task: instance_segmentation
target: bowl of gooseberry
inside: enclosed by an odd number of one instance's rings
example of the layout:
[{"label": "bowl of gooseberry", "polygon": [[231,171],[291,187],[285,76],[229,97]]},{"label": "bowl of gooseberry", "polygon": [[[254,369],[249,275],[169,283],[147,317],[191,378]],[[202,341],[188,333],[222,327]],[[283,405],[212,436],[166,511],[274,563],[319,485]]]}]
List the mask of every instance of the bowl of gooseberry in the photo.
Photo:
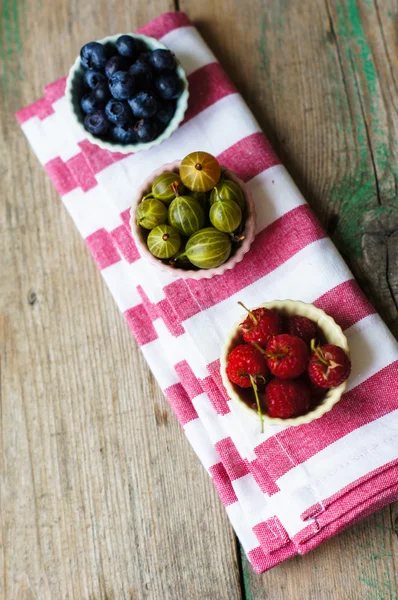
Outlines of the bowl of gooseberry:
[{"label": "bowl of gooseberry", "polygon": [[260,423],[262,433],[265,425],[297,426],[307,424],[329,412],[340,400],[346,388],[351,369],[348,342],[341,328],[332,317],[314,305],[294,300],[274,300],[248,310],[243,304],[239,303],[246,311],[232,328],[222,349],[220,360],[220,368],[223,384],[230,398],[239,409],[254,420]]},{"label": "bowl of gooseberry", "polygon": [[130,225],[133,238],[141,255],[162,270],[176,277],[195,279],[211,278],[233,268],[247,253],[255,235],[255,210],[253,201],[247,188],[234,172],[220,165],[215,157],[206,152],[193,152],[184,158],[164,165],[154,171],[140,186],[132,203]]},{"label": "bowl of gooseberry", "polygon": [[85,137],[94,144],[104,149],[125,154],[149,149],[165,140],[176,130],[183,119],[188,103],[188,82],[183,68],[173,53],[162,43],[154,38],[139,34],[130,33],[111,36],[84,45],[70,70],[66,84],[66,97],[77,126]]}]

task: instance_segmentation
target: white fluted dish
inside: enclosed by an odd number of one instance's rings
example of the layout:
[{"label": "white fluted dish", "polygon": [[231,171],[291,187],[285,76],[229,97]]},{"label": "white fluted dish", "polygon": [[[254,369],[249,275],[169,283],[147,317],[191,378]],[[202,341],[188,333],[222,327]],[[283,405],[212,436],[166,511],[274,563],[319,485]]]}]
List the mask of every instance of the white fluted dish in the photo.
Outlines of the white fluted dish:
[{"label": "white fluted dish", "polygon": [[[325,312],[311,304],[289,299],[285,300],[276,300],[262,304],[255,308],[263,307],[275,310],[285,316],[297,315],[306,317],[315,322],[324,335],[327,342],[339,346],[349,355],[349,349],[347,339],[339,325]],[[231,400],[244,412],[260,423],[260,418],[257,412],[249,407],[240,396],[239,392],[240,388],[231,382],[227,377],[226,370],[228,355],[241,337],[240,325],[248,314],[243,314],[241,318],[234,326],[228,336],[222,349],[220,360],[222,381]],[[328,390],[320,403],[312,410],[303,415],[287,419],[273,418],[264,413],[263,417],[265,423],[270,425],[295,426],[306,424],[321,417],[332,409],[341,398],[346,389],[347,381],[339,386]]]},{"label": "white fluted dish", "polygon": [[[145,143],[127,144],[124,145],[112,140],[104,140],[93,135],[84,128],[84,114],[81,109],[80,102],[82,95],[87,92],[84,87],[83,80],[84,70],[80,63],[80,54],[76,59],[69,72],[66,84],[66,97],[70,107],[71,112],[78,127],[87,139],[92,143],[103,149],[124,154],[133,153],[149,149],[161,143],[172,135],[183,120],[188,104],[189,93],[188,88],[188,83],[185,72],[181,65],[178,62],[176,73],[183,83],[183,91],[176,103],[176,109],[173,118],[162,133],[156,138],[150,142]],[[161,49],[169,49],[164,44],[154,38],[139,34],[127,33],[132,37],[143,41],[150,50]],[[97,41],[102,44],[109,42],[115,44],[116,40],[123,34],[119,34],[106,37]]]},{"label": "white fluted dish", "polygon": [[255,236],[255,227],[256,223],[254,202],[248,189],[244,183],[234,172],[222,167],[223,173],[225,178],[233,181],[239,185],[243,192],[246,204],[246,214],[245,227],[243,234],[245,237],[227,261],[218,267],[211,269],[203,269],[193,270],[173,267],[164,263],[159,259],[153,256],[148,249],[144,235],[144,230],[137,222],[135,217],[138,204],[141,202],[143,197],[151,191],[153,181],[159,175],[166,172],[172,172],[179,173],[181,160],[177,160],[171,163],[165,164],[153,171],[138,189],[132,203],[130,214],[130,225],[132,236],[141,255],[161,270],[169,273],[173,276],[185,279],[208,279],[216,275],[219,275],[232,268],[241,261],[250,248]]}]

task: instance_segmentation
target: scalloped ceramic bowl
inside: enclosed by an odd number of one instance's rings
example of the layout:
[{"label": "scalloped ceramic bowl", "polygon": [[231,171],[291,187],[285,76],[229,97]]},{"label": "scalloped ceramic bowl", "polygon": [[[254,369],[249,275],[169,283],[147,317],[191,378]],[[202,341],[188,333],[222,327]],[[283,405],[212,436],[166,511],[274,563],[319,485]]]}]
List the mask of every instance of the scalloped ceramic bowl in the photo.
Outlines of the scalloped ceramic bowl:
[{"label": "scalloped ceramic bowl", "polygon": [[171,163],[165,164],[151,173],[151,174],[138,189],[132,204],[130,215],[130,224],[132,235],[140,254],[162,271],[170,273],[171,275],[185,279],[208,279],[216,275],[219,275],[232,268],[243,259],[244,256],[248,251],[255,236],[255,208],[251,195],[243,181],[238,178],[235,173],[222,167],[225,176],[239,185],[243,191],[246,203],[247,213],[244,232],[245,238],[241,243],[234,254],[224,263],[218,267],[213,269],[205,269],[191,270],[178,268],[167,265],[152,255],[149,251],[143,234],[144,230],[137,223],[135,217],[136,210],[138,205],[146,194],[150,192],[154,179],[159,175],[165,172],[174,172],[179,173],[179,169],[181,164],[181,160],[177,160]]},{"label": "scalloped ceramic bowl", "polygon": [[[82,95],[83,85],[83,77],[84,69],[80,66],[80,54],[76,59],[69,72],[66,84],[66,96],[72,113],[75,119],[76,124],[87,139],[94,144],[103,149],[124,154],[146,150],[158,145],[171,136],[171,135],[178,127],[182,121],[187,108],[189,95],[188,87],[188,83],[185,72],[179,63],[177,67],[177,73],[183,83],[184,87],[183,91],[176,104],[176,110],[172,119],[164,131],[157,138],[150,142],[146,143],[129,144],[123,145],[111,140],[103,140],[94,136],[86,130],[83,123],[84,117],[80,107],[80,99]],[[167,46],[154,38],[139,34],[127,33],[132,37],[139,39],[146,43],[150,50],[159,49],[167,49]],[[100,43],[115,43],[119,36],[124,34],[118,34],[97,40]]]},{"label": "scalloped ceramic bowl", "polygon": [[[259,305],[263,307],[276,310],[283,315],[298,315],[307,317],[316,323],[328,342],[341,347],[349,355],[348,342],[340,326],[329,316],[325,312],[311,304],[292,300],[275,300]],[[346,388],[346,381],[338,387],[328,390],[320,403],[314,409],[303,415],[289,419],[273,418],[264,413],[264,423],[271,425],[296,426],[309,423],[329,412],[340,399]],[[223,347],[220,360],[222,380],[230,398],[242,410],[260,423],[260,419],[256,411],[250,408],[239,395],[239,387],[230,382],[226,374],[226,366],[229,353],[241,338],[239,325],[247,315],[245,313],[232,329]]]}]

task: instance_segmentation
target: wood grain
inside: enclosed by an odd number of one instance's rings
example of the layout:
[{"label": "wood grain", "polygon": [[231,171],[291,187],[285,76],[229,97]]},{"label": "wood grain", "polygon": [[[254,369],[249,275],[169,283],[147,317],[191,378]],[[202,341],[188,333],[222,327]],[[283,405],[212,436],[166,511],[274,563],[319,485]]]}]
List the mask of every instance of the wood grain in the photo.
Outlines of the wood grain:
[{"label": "wood grain", "polygon": [[[1,235],[2,277],[1,302],[1,536],[0,597],[9,600],[46,599],[132,599],[221,598],[227,600],[241,598],[235,538],[217,494],[154,381],[128,329],[74,225],[14,120],[13,111],[41,96],[41,86],[63,75],[84,41],[109,33],[134,29],[172,5],[166,1],[133,7],[126,1],[109,8],[109,3],[42,3],[36,20],[28,18],[37,7],[35,1],[26,2],[19,18],[21,49],[6,53],[6,68],[19,67],[22,80],[14,72],[3,87],[1,138]],[[14,33],[14,21],[10,21],[9,31]]]},{"label": "wood grain", "polygon": [[[227,0],[217,4],[222,19],[212,18],[214,2],[208,1],[180,0],[180,8],[187,11],[241,92],[279,154],[362,285],[394,333],[398,334],[398,203],[397,191],[398,171],[397,112],[398,100],[397,3],[368,0],[283,1],[277,2],[259,0],[243,3]],[[398,539],[395,513],[397,506],[388,508],[325,544],[304,558],[296,558],[258,577],[243,558],[245,594],[248,599],[291,600],[342,598],[359,599],[396,599],[398,587]]]},{"label": "wood grain", "polygon": [[[1,358],[0,598],[21,600],[38,598],[193,600],[205,598],[258,600],[397,599],[398,529],[397,505],[387,508],[321,546],[304,558],[297,557],[261,576],[256,576],[243,556],[243,582],[240,578],[235,539],[216,494],[159,391],[77,231],[14,121],[13,112],[41,96],[43,85],[65,74],[84,41],[140,26],[160,12],[174,8],[172,0],[154,0],[148,3],[96,1],[5,0],[1,24],[0,52],[2,57],[0,149],[2,291],[0,320]],[[242,93],[280,155],[361,282],[394,332],[398,332],[397,82],[397,3],[368,0],[300,0],[203,1],[179,0],[180,9],[187,11]],[[168,485],[172,474],[179,484]]]}]

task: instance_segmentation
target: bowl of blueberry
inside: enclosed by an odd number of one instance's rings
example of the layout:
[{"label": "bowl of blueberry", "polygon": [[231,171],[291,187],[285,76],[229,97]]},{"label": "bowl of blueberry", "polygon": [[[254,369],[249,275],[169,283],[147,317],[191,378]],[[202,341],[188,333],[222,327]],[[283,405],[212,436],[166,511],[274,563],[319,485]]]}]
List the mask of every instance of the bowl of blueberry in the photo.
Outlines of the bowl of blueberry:
[{"label": "bowl of blueberry", "polygon": [[73,114],[79,127],[90,141],[104,149],[116,152],[127,153],[146,150],[168,138],[178,127],[182,121],[187,107],[189,94],[187,78],[183,69],[172,52],[163,44],[154,38],[138,34],[124,34],[107,37],[95,42],[89,42],[82,47],[79,55],[70,70],[66,85],[66,95]]}]

